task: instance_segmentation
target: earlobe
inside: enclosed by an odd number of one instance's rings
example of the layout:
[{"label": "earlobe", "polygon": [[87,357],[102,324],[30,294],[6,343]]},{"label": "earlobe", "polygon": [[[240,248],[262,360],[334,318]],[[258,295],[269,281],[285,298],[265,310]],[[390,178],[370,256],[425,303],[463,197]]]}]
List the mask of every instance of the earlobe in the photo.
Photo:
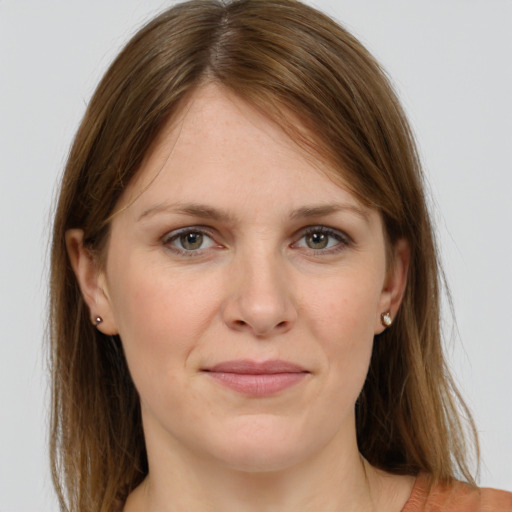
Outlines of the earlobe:
[{"label": "earlobe", "polygon": [[[89,309],[91,321],[102,333],[110,335],[117,334],[117,330],[112,313],[110,303],[103,273],[99,267],[98,261],[91,252],[84,244],[84,234],[82,229],[71,229],[65,232],[66,244],[69,259],[74,272],[83,297]],[[102,321],[97,321],[99,317]]]},{"label": "earlobe", "polygon": [[404,239],[400,239],[393,245],[393,258],[389,269],[387,273],[386,278],[382,292],[375,327],[375,334],[379,334],[391,325],[399,309],[406,289],[408,272],[410,260],[410,247],[408,242]]}]

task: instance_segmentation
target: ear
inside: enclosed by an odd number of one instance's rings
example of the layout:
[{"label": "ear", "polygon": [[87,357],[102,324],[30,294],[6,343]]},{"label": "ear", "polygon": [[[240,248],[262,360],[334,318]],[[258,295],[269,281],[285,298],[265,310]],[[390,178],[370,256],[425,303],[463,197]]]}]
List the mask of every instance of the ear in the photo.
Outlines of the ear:
[{"label": "ear", "polygon": [[92,323],[96,324],[95,320],[98,316],[102,318],[102,322],[97,325],[98,330],[108,335],[112,335],[117,334],[117,328],[113,316],[104,273],[100,268],[99,263],[90,250],[84,246],[84,234],[82,229],[70,229],[65,233],[66,245],[69,259],[85,301],[88,306]]},{"label": "ear", "polygon": [[403,298],[407,282],[407,277],[410,260],[410,248],[408,242],[404,239],[399,239],[392,248],[392,258],[390,267],[388,270],[380,299],[376,317],[375,330],[375,334],[381,334],[387,327],[383,325],[381,315],[389,312],[392,320],[394,319],[397,313]]}]

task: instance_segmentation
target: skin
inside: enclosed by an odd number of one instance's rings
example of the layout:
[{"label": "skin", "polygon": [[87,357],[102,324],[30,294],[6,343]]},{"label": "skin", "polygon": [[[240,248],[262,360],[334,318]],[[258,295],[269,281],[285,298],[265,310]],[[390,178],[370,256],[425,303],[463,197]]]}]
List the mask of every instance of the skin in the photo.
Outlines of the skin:
[{"label": "skin", "polygon": [[[102,316],[101,332],[120,335],[131,373],[140,396],[150,472],[144,483],[130,495],[124,511],[208,511],[212,510],[263,511],[400,510],[411,492],[411,478],[389,475],[371,467],[357,451],[354,406],[367,374],[375,334],[383,331],[380,315],[388,310],[395,316],[406,284],[408,245],[401,240],[394,248],[393,265],[387,265],[383,224],[378,212],[364,208],[348,190],[328,177],[325,165],[313,162],[280,128],[221,86],[210,84],[199,88],[162,132],[121,199],[113,222],[104,262],[96,261],[83,246],[81,229],[66,233],[70,258],[93,319]],[[279,359],[300,365],[306,375],[296,384],[270,396],[252,397],[225,387],[203,370],[232,359],[268,360]]]}]

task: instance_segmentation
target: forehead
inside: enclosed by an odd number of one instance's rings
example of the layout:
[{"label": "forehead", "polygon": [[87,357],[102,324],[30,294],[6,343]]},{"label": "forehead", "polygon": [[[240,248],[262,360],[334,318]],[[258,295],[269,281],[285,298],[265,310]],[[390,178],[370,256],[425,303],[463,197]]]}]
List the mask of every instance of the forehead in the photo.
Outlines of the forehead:
[{"label": "forehead", "polygon": [[[248,204],[253,208],[261,204],[263,208],[268,208],[269,201],[274,201],[274,207],[297,208],[308,202],[317,203],[320,196],[326,201],[343,201],[362,208],[361,204],[343,183],[341,173],[303,148],[274,121],[219,84],[209,84],[199,88],[186,100],[168,123],[164,126],[145,159],[138,173],[129,185],[121,201],[123,205],[138,210],[152,204],[169,200],[192,201],[202,203],[221,202],[223,207]],[[292,122],[299,123],[298,119],[292,118]],[[306,129],[297,126],[298,131]]]}]

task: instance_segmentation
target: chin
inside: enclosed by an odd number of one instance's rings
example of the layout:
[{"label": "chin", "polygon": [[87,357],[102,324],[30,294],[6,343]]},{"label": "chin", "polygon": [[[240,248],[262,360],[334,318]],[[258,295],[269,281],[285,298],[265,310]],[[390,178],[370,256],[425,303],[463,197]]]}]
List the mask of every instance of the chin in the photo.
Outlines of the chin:
[{"label": "chin", "polygon": [[290,426],[289,422],[283,419],[269,416],[252,415],[237,420],[230,428],[226,429],[225,434],[218,444],[211,449],[215,458],[225,466],[233,470],[251,473],[263,473],[281,471],[296,465],[310,456],[315,450],[313,438],[309,443],[307,434],[296,427]]}]

